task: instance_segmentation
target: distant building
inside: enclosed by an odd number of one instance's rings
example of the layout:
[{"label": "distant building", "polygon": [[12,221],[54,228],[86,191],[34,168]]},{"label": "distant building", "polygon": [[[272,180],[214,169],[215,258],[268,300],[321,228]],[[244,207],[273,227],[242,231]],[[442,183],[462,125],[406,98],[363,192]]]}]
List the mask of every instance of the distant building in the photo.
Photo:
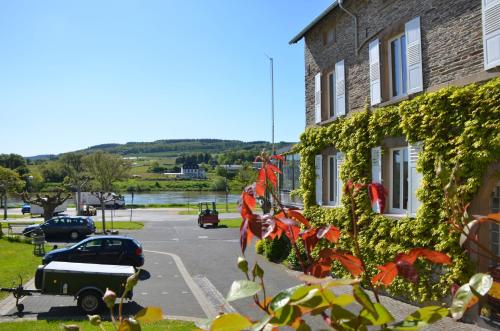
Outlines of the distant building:
[{"label": "distant building", "polygon": [[206,179],[206,174],[204,169],[195,164],[196,165],[184,165],[182,166],[180,175],[177,177],[184,178]]}]

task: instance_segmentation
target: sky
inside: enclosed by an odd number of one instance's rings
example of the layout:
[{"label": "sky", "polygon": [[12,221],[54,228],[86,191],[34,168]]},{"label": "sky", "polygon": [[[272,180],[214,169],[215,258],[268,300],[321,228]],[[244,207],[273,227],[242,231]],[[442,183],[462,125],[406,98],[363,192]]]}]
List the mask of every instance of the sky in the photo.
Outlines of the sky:
[{"label": "sky", "polygon": [[166,139],[213,138],[249,141],[260,140],[271,141],[271,92],[269,56],[274,57],[275,97],[275,141],[297,141],[305,125],[304,76],[304,55],[303,42],[293,45],[287,43],[330,4],[333,0],[181,0],[106,0],[48,0],[42,1],[6,0],[0,2],[0,153],[16,153],[27,156],[68,152],[103,143],[120,143]]}]

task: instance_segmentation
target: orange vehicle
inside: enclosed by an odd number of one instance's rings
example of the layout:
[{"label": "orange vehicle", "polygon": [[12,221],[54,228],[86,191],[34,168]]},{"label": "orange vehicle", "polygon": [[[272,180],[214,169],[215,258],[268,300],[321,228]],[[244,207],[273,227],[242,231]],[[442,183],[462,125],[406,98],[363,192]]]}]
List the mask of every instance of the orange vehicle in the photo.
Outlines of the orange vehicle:
[{"label": "orange vehicle", "polygon": [[217,227],[219,222],[218,213],[215,202],[200,202],[199,204],[199,208],[198,225],[203,228],[205,224],[210,224],[214,227]]}]

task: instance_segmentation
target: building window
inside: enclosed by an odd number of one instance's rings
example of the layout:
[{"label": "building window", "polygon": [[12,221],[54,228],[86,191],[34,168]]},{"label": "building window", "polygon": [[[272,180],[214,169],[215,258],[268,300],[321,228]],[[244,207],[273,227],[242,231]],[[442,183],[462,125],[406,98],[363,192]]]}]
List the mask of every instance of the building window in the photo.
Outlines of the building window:
[{"label": "building window", "polygon": [[329,205],[335,205],[336,203],[336,182],[337,178],[336,171],[337,173],[336,165],[336,161],[334,156],[329,156],[328,161],[329,159],[328,168],[328,199]]},{"label": "building window", "polygon": [[328,93],[329,111],[329,115],[331,119],[335,116],[335,76],[334,72],[332,72],[328,74]]},{"label": "building window", "polygon": [[330,28],[326,31],[323,34],[323,42],[325,46],[332,45],[335,41],[335,31],[333,27],[331,28]]},{"label": "building window", "polygon": [[392,98],[403,96],[407,94],[407,74],[406,43],[406,39],[405,34],[403,34],[389,41],[389,59],[391,95],[391,99]]},{"label": "building window", "polygon": [[398,213],[402,213],[407,210],[408,206],[408,149],[406,148],[397,148],[391,150],[391,183],[390,187],[391,199],[391,212]]}]

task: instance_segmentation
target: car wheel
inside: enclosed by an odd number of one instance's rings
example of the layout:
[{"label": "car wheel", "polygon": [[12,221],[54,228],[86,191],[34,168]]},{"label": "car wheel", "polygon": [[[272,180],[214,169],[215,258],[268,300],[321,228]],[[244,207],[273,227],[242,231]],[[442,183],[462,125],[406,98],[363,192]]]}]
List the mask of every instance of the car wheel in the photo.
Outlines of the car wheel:
[{"label": "car wheel", "polygon": [[102,301],[101,296],[102,296],[99,292],[92,290],[88,290],[79,295],[77,303],[80,308],[84,313],[89,314],[94,314],[99,311],[102,306]]},{"label": "car wheel", "polygon": [[79,237],[79,233],[76,231],[71,231],[70,234],[70,239],[73,240],[77,240]]}]

